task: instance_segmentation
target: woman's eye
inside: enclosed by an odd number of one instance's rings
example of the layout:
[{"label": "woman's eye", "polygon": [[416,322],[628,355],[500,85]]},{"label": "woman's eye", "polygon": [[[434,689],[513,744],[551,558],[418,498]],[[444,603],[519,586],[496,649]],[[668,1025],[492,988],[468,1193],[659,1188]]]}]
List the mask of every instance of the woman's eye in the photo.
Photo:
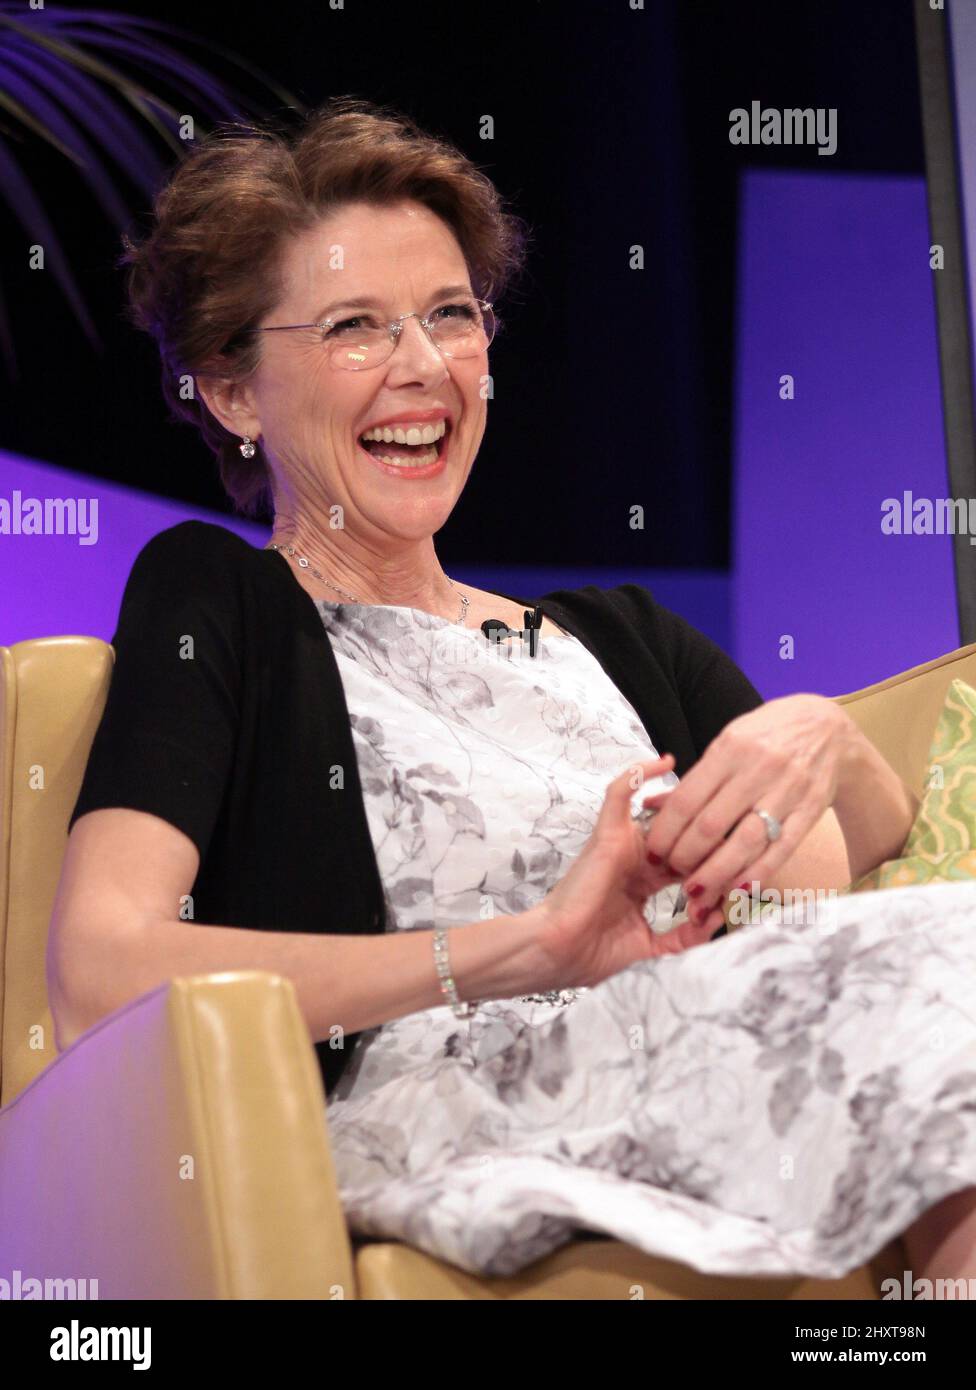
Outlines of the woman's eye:
[{"label": "woman's eye", "polygon": [[341,321],[331,326],[327,331],[326,336],[335,336],[347,331],[355,331],[362,321],[358,315]]},{"label": "woman's eye", "polygon": [[474,318],[475,311],[474,306],[468,303],[455,303],[441,306],[432,313],[431,318],[435,321],[439,319],[452,319],[469,320]]},{"label": "woman's eye", "polygon": [[359,336],[367,332],[384,332],[382,326],[374,319],[367,315],[355,315],[338,322],[325,332],[325,337],[332,338],[339,336]]}]

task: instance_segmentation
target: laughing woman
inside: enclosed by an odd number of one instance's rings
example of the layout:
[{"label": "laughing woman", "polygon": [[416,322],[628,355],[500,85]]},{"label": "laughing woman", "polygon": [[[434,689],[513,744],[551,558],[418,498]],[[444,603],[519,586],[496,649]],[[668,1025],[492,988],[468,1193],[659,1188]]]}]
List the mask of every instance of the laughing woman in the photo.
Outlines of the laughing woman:
[{"label": "laughing woman", "polygon": [[[321,1063],[341,1195],[354,1233],[397,1237],[469,1270],[509,1275],[587,1229],[716,1273],[842,1276],[905,1232],[915,1274],[976,1275],[976,884],[844,897],[828,924],[758,925],[717,937],[729,893],[743,880],[767,888],[835,889],[900,851],[917,802],[839,706],[811,694],[764,702],[728,656],[639,587],[567,589],[536,600],[456,585],[441,567],[433,541],[460,498],[485,432],[493,306],[525,257],[521,225],[463,154],[388,111],[344,99],[317,112],[297,133],[229,126],[194,149],[158,197],[149,235],[125,246],[132,319],[158,342],[166,400],[214,446],[227,492],[242,513],[269,502],[275,524],[264,550],[217,525],[186,521],[155,536],[137,556],[121,603],[113,680],[74,812],[49,943],[49,986],[61,1047],[119,1005],[179,973],[264,968],[292,978]],[[523,633],[512,642],[485,640],[487,618]],[[526,642],[526,603],[542,625]]]}]

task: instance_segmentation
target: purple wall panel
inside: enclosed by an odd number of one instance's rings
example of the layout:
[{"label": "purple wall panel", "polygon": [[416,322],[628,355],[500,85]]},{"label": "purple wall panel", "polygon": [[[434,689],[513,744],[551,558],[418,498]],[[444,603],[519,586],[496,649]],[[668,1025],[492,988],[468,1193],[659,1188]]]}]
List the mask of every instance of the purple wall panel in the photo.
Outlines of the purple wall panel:
[{"label": "purple wall panel", "polygon": [[63,635],[92,635],[110,641],[115,629],[122,592],[135,557],[151,536],[185,519],[211,520],[228,526],[255,544],[266,544],[268,528],[241,523],[175,502],[0,451],[0,497],[11,504],[17,491],[23,499],[97,499],[97,542],[84,545],[77,535],[55,534],[28,535],[0,534],[0,644],[7,645],[28,638]]},{"label": "purple wall panel", "polygon": [[[742,182],[740,217],[735,404],[732,637],[734,656],[766,698],[804,690],[832,695],[854,690],[959,646],[951,535],[882,535],[881,502],[909,490],[917,497],[944,498],[948,490],[942,427],[934,298],[928,266],[928,233],[924,182],[921,178],[749,171]],[[779,379],[786,372],[795,378],[795,400],[780,400]],[[781,635],[795,637],[795,659],[780,659]]]},{"label": "purple wall panel", "polygon": [[[0,646],[39,636],[95,635],[109,642],[114,632],[123,588],[136,555],[151,536],[185,519],[195,518],[230,527],[253,545],[264,546],[270,534],[267,528],[239,521],[0,451],[0,498],[11,504],[18,491],[22,500],[51,498],[97,500],[97,542],[83,544],[75,534],[0,535]],[[673,608],[727,649],[729,642],[729,579],[723,572],[593,569],[568,566],[558,569],[535,567],[451,567],[452,578],[479,587],[534,596],[559,587],[573,587],[591,583],[605,587],[626,582],[644,584],[667,607]]]},{"label": "purple wall panel", "polygon": [[605,588],[627,583],[640,585],[648,589],[660,604],[678,613],[728,652],[731,648],[730,613],[730,577],[726,572],[715,570],[587,567],[567,565],[558,568],[545,566],[461,566],[447,567],[452,579],[496,592],[528,596],[537,596],[556,589],[594,585]]}]

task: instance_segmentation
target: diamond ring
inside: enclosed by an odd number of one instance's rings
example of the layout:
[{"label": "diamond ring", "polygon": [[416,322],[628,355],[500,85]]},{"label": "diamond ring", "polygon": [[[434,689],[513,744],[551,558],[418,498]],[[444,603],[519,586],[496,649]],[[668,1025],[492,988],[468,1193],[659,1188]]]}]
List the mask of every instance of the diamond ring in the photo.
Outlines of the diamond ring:
[{"label": "diamond ring", "polygon": [[758,815],[764,822],[769,843],[775,841],[781,836],[782,830],[782,824],[773,814],[763,809],[758,808],[754,808],[754,813]]},{"label": "diamond ring", "polygon": [[648,830],[651,822],[657,813],[657,808],[643,807],[631,813],[631,819],[644,831]]}]

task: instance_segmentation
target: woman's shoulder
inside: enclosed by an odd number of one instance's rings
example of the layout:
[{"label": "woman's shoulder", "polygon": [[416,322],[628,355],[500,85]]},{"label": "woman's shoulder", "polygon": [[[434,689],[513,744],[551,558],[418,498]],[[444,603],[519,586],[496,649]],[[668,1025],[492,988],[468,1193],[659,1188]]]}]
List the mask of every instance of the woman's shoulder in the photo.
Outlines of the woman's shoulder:
[{"label": "woman's shoulder", "polygon": [[183,558],[189,563],[196,559],[205,564],[217,557],[228,559],[240,564],[246,563],[249,557],[260,552],[235,532],[224,526],[195,519],[187,519],[154,534],[144,545],[138,556],[162,563]]},{"label": "woman's shoulder", "polygon": [[266,562],[267,553],[225,526],[195,519],[180,522],[157,533],[144,543],[133,562],[130,581],[159,582],[171,587],[173,593],[203,590],[227,593],[237,588],[242,574],[262,579],[273,573]]},{"label": "woman's shoulder", "polygon": [[675,669],[699,664],[724,654],[714,641],[680,614],[659,602],[649,588],[637,583],[626,582],[606,588],[590,584],[573,589],[557,590],[543,596],[556,621],[566,617],[609,648],[627,648],[635,639],[660,662]]},{"label": "woman's shoulder", "polygon": [[619,621],[633,623],[644,628],[649,624],[660,630],[702,634],[678,613],[659,602],[649,588],[635,582],[625,582],[617,585],[605,587],[590,584],[571,589],[555,590],[542,597],[569,610],[592,614],[595,619],[612,615]]},{"label": "woman's shoulder", "polygon": [[553,590],[541,597],[543,602],[574,616],[580,621],[603,625],[608,621],[645,627],[649,623],[657,623],[670,614],[654,598],[649,589],[633,583],[626,583],[615,586],[605,587],[590,584],[579,587]]},{"label": "woman's shoulder", "polygon": [[151,536],[137,553],[125,584],[121,607],[145,621],[189,622],[201,617],[241,635],[254,621],[271,622],[287,615],[291,592],[269,562],[272,553],[255,546],[227,527],[194,519],[180,522]]}]

